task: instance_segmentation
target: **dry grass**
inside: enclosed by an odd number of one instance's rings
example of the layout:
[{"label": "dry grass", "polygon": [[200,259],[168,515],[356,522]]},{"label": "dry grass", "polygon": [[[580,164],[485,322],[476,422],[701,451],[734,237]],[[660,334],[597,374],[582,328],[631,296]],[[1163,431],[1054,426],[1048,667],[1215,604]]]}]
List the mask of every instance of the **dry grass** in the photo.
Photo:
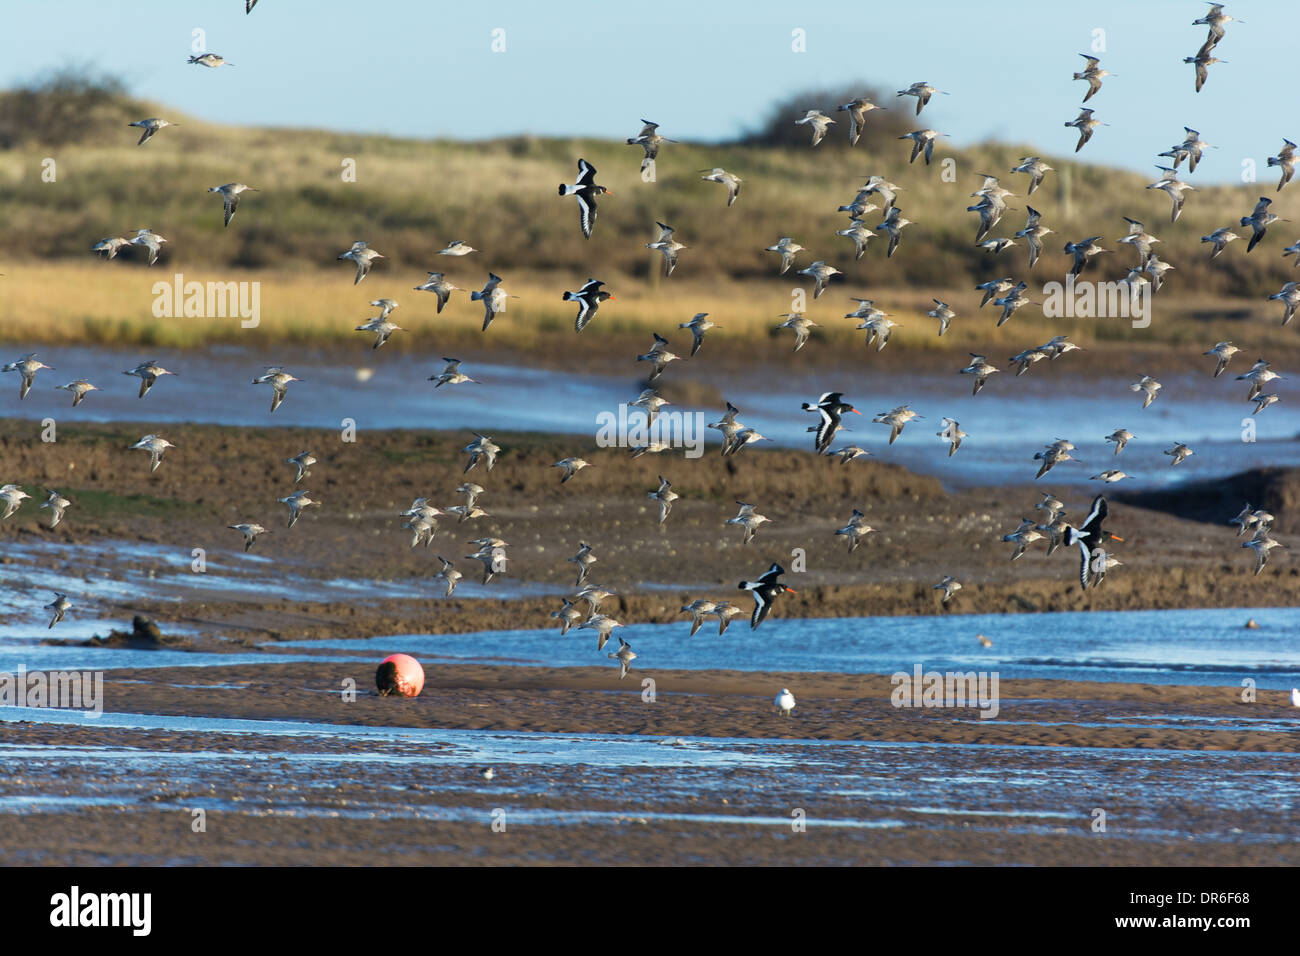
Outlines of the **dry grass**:
[{"label": "dry grass", "polygon": [[[660,154],[658,183],[639,181],[639,151],[620,143],[519,138],[479,143],[429,142],[313,131],[220,127],[146,103],[132,108],[181,123],[138,148],[134,129],[105,127],[89,142],[52,148],[27,144],[0,153],[0,213],[7,224],[0,336],[13,340],[191,345],[254,335],[285,341],[348,341],[379,295],[404,302],[394,320],[416,329],[435,324],[454,340],[476,336],[482,312],[463,292],[435,319],[432,296],[411,291],[427,269],[443,269],[456,285],[476,289],[493,269],[519,297],[491,330],[524,347],[570,329],[574,309],[559,296],[595,274],[619,295],[602,309],[597,324],[608,331],[669,330],[702,310],[735,335],[767,335],[803,278],[776,275],[777,256],[762,249],[787,234],[809,248],[798,263],[824,258],[847,273],[807,309],[824,341],[855,341],[846,296],[871,295],[902,324],[894,339],[899,347],[958,348],[977,342],[1019,342],[1070,330],[1077,341],[1200,341],[1256,316],[1261,347],[1283,337],[1266,296],[1299,274],[1279,252],[1294,238],[1281,223],[1249,258],[1239,242],[1211,265],[1199,239],[1215,227],[1235,223],[1272,184],[1197,189],[1178,224],[1169,224],[1169,202],[1145,177],[1044,156],[1057,170],[1032,197],[1017,196],[995,235],[1010,235],[1022,225],[1023,207],[1031,203],[1055,231],[1032,274],[1020,249],[992,259],[972,245],[977,217],[964,211],[983,171],[999,173],[1009,189],[1024,190],[1025,177],[1007,172],[1030,148],[996,145],[937,151],[934,166],[907,165],[908,143],[872,155],[866,149],[672,144]],[[1099,234],[1112,254],[1100,257],[1088,276],[1117,280],[1136,256],[1115,242],[1126,230],[1123,215],[1139,218],[1163,241],[1157,250],[1175,265],[1149,330],[1134,330],[1123,321],[1047,321],[1031,306],[995,332],[992,308],[976,315],[974,283],[1003,274],[1027,279],[1037,301],[1043,282],[1062,279],[1069,259],[1059,250],[1066,240]],[[230,319],[158,319],[151,314],[153,284],[180,271],[190,280],[261,281],[262,325],[252,334]],[[846,220],[834,207],[848,201],[870,172],[904,185],[899,204],[914,224],[892,260],[878,244],[856,263],[849,240],[833,234]],[[556,196],[556,183],[573,178],[577,156],[591,160],[610,189],[592,240],[581,238],[575,201]],[[158,266],[146,270],[135,249],[110,264],[90,260],[92,242],[148,225],[169,239]],[[674,277],[663,280],[658,255],[646,249],[657,218],[675,225],[686,248]],[[386,255],[362,286],[351,286],[351,265],[335,258],[359,237]],[[220,200],[205,189],[235,179],[262,189],[245,197],[231,228],[222,228]],[[719,164],[745,177],[741,198],[728,209],[723,187],[701,181],[698,170]],[[960,316],[941,341],[924,313],[934,295],[952,302]],[[463,238],[484,251],[459,260],[434,255],[450,239]],[[1277,194],[1275,212],[1300,222],[1300,203],[1292,190]],[[50,154],[58,161],[58,182],[40,181],[40,160]],[[342,181],[343,160],[356,160],[356,183]],[[956,182],[944,181],[942,160],[953,159]],[[400,332],[389,347],[404,348]]]},{"label": "dry grass", "polygon": [[[574,304],[562,300],[561,293],[581,283],[553,273],[511,272],[504,287],[517,297],[483,334],[483,307],[458,290],[440,316],[433,294],[413,291],[423,274],[396,270],[381,261],[361,285],[353,285],[353,267],[346,261],[327,271],[186,269],[185,281],[260,282],[260,326],[243,330],[237,317],[154,317],[154,283],[173,284],[175,271],[133,262],[60,261],[25,265],[2,280],[6,307],[0,314],[0,340],[18,343],[134,345],[186,348],[211,343],[291,343],[356,346],[370,337],[354,328],[377,311],[368,302],[382,296],[400,301],[392,319],[409,332],[396,332],[385,349],[428,348],[429,334],[436,333],[439,348],[498,346],[518,350],[595,346],[599,338],[619,340],[656,331],[669,337],[684,355],[690,334],[676,328],[698,312],[708,312],[719,327],[711,342],[776,340],[793,348],[793,332],[777,329],[780,313],[790,308],[791,284],[782,282],[680,280],[675,276],[653,287],[625,275],[608,279],[616,298],[604,304],[581,340],[573,335]],[[894,351],[1023,348],[1064,332],[1081,345],[1144,343],[1193,344],[1203,349],[1221,339],[1249,337],[1253,348],[1294,346],[1292,329],[1279,326],[1280,304],[1209,295],[1193,297],[1167,289],[1154,299],[1152,326],[1135,330],[1127,320],[1046,319],[1037,308],[1025,308],[1000,329],[995,307],[978,308],[980,294],[972,289],[874,289],[836,280],[819,300],[808,299],[808,316],[818,323],[810,347],[862,347],[856,321],[842,317],[853,305],[848,296],[877,292],[877,303],[898,321],[888,348]],[[959,315],[944,338],[936,337],[937,321],[925,316],[933,293],[951,303]],[[479,275],[459,259],[455,279],[470,285]]]}]

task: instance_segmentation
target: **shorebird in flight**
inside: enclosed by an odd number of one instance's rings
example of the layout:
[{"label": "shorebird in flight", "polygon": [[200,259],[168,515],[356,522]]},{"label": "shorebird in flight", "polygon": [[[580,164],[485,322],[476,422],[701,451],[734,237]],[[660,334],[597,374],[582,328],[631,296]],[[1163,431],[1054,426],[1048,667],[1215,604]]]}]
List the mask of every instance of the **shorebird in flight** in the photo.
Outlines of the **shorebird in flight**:
[{"label": "shorebird in flight", "polygon": [[148,265],[153,266],[157,261],[162,244],[169,241],[147,228],[137,230],[136,236],[130,240],[131,244],[141,246],[148,250]]},{"label": "shorebird in flight", "polygon": [[1180,181],[1175,170],[1167,167],[1156,167],[1163,171],[1164,175],[1158,182],[1147,185],[1146,189],[1161,189],[1169,195],[1172,201],[1171,222],[1176,222],[1182,211],[1185,200],[1184,192],[1188,190],[1194,190],[1194,187],[1187,183]]},{"label": "shorebird in flight", "polygon": [[558,467],[563,469],[563,475],[561,479],[561,484],[567,483],[582,468],[589,467],[591,464],[584,459],[579,457],[569,457],[555,463],[552,467]]},{"label": "shorebird in flight", "polygon": [[840,270],[827,264],[824,260],[817,260],[807,267],[798,271],[797,275],[806,275],[814,280],[813,299],[819,298],[824,291],[829,280],[834,276],[843,274]]},{"label": "shorebird in flight", "polygon": [[445,279],[445,274],[441,272],[428,272],[426,281],[413,289],[417,291],[426,291],[433,292],[437,298],[437,313],[440,314],[449,299],[451,292],[459,290],[454,285]]},{"label": "shorebird in flight", "polygon": [[704,617],[715,613],[718,606],[715,602],[698,598],[690,604],[681,607],[680,612],[692,614],[692,624],[689,636],[694,636],[703,624]]},{"label": "shorebird in flight", "polygon": [[1249,372],[1236,377],[1237,381],[1244,380],[1252,382],[1247,401],[1253,401],[1262,390],[1264,385],[1273,380],[1282,377],[1269,367],[1269,363],[1260,358]]},{"label": "shorebird in flight", "polygon": [[680,495],[672,490],[672,484],[666,479],[659,475],[659,489],[647,493],[647,498],[658,502],[660,511],[658,524],[663,525],[672,508],[672,502],[678,499]]},{"label": "shorebird in flight", "polygon": [[179,126],[164,119],[156,118],[148,118],[126,124],[130,127],[137,127],[143,131],[137,145],[141,146],[149,140],[162,128]]},{"label": "shorebird in flight", "polygon": [[235,213],[239,202],[239,196],[246,191],[261,191],[242,183],[229,183],[224,185],[209,188],[207,192],[220,194],[224,207],[224,224],[227,228]]},{"label": "shorebird in flight", "polygon": [[972,395],[977,395],[991,375],[1001,370],[987,362],[985,356],[974,353],[969,353],[972,357],[972,362],[960,371],[961,374],[970,374],[974,376],[974,384]]},{"label": "shorebird in flight", "polygon": [[91,247],[91,251],[99,255],[106,261],[115,258],[121,249],[133,244],[132,240],[115,237],[107,237],[98,241]]},{"label": "shorebird in flight", "polygon": [[1247,253],[1251,252],[1265,236],[1268,226],[1277,221],[1288,221],[1271,212],[1269,208],[1273,201],[1267,197],[1260,197],[1251,215],[1241,218],[1240,226],[1251,226],[1253,233],[1247,247]]},{"label": "shorebird in flight", "polygon": [[797,253],[805,249],[788,237],[783,237],[773,246],[765,247],[765,251],[778,252],[781,256],[780,275],[784,275],[791,266]]},{"label": "shorebird in flight", "polygon": [[292,528],[301,515],[304,508],[313,505],[321,505],[318,500],[311,498],[308,491],[300,489],[288,496],[276,500],[280,503],[286,504],[289,509],[288,528]]},{"label": "shorebird in flight", "polygon": [[897,198],[897,193],[904,188],[892,183],[877,175],[871,175],[861,191],[868,195],[879,195],[884,201],[883,214],[887,216],[893,208]]},{"label": "shorebird in flight", "polygon": [[1041,184],[1046,172],[1054,169],[1035,156],[1023,157],[1018,166],[1012,168],[1011,172],[1027,173],[1030,177],[1030,184],[1026,194],[1031,196]]},{"label": "shorebird in flight", "polygon": [[626,139],[626,145],[637,145],[643,148],[644,154],[641,164],[641,171],[643,172],[652,165],[656,159],[660,147],[664,142],[673,143],[677,142],[657,133],[658,125],[642,118],[643,127],[637,137]]},{"label": "shorebird in flight", "polygon": [[926,166],[931,164],[935,140],[940,137],[950,135],[927,128],[899,136],[898,139],[912,139],[912,148],[909,163],[913,163],[918,156],[924,153]]},{"label": "shorebird in flight", "polygon": [[73,606],[64,593],[55,592],[54,599],[48,604],[44,606],[44,610],[50,611],[52,615],[47,629],[50,629],[64,619],[66,612]]},{"label": "shorebird in flight", "polygon": [[726,186],[728,191],[727,206],[733,205],[739,195],[740,185],[743,181],[740,177],[728,172],[720,167],[716,167],[711,170],[701,170],[705,175],[701,177],[703,180],[718,183]]},{"label": "shorebird in flight", "polygon": [[818,109],[811,109],[806,111],[805,115],[795,121],[795,125],[806,125],[811,127],[813,131],[811,145],[815,147],[824,139],[830,124],[834,124],[836,121]]},{"label": "shorebird in flight", "polygon": [[478,251],[463,240],[454,240],[436,254],[460,257]]},{"label": "shorebird in flight", "polygon": [[855,260],[861,260],[867,249],[869,241],[874,238],[874,231],[861,221],[854,218],[849,227],[842,230],[837,230],[836,235],[849,238],[855,243]]},{"label": "shorebird in flight", "polygon": [[1124,219],[1129,225],[1128,233],[1116,241],[1120,243],[1129,245],[1137,251],[1139,264],[1144,264],[1152,253],[1151,245],[1161,240],[1146,232],[1143,223],[1125,215]]},{"label": "shorebird in flight", "polygon": [[382,316],[376,316],[363,325],[355,327],[355,331],[374,332],[376,337],[371,349],[377,349],[387,343],[393,331],[405,331],[405,329],[387,320]]},{"label": "shorebird in flight", "polygon": [[614,294],[602,289],[604,282],[590,277],[585,284],[576,292],[565,291],[562,297],[563,301],[573,301],[579,303],[578,312],[575,318],[575,332],[582,332],[595,315],[602,302],[615,298]]},{"label": "shorebird in flight", "polygon": [[896,407],[888,412],[883,412],[873,418],[873,423],[885,424],[890,426],[889,444],[892,445],[904,428],[906,424],[915,419],[920,420],[924,417],[912,411],[907,404]]},{"label": "shorebird in flight", "polygon": [[62,521],[66,509],[73,503],[56,491],[50,490],[48,499],[39,506],[42,510],[47,508],[51,510],[51,521],[48,527],[52,530]]},{"label": "shorebird in flight", "polygon": [[699,350],[703,343],[705,333],[710,329],[719,327],[707,319],[708,313],[697,313],[690,322],[678,324],[678,328],[690,330],[693,338],[690,356],[693,357]]},{"label": "shorebird in flight", "polygon": [[187,63],[199,65],[210,68],[217,68],[223,66],[230,66],[235,65],[216,53],[205,53],[203,54],[189,57]]},{"label": "shorebird in flight", "polygon": [[1177,442],[1171,448],[1163,451],[1164,454],[1172,457],[1171,466],[1175,466],[1194,454],[1194,451],[1188,447],[1185,443]]},{"label": "shorebird in flight", "polygon": [[427,380],[436,382],[435,389],[444,385],[452,385],[466,383],[479,383],[458,369],[463,360],[443,356],[443,360],[446,364],[442,372],[432,376]]},{"label": "shorebird in flight", "polygon": [[1297,145],[1292,141],[1284,139],[1284,146],[1279,152],[1277,156],[1269,157],[1266,162],[1269,167],[1278,166],[1281,170],[1281,177],[1277,188],[1279,192],[1294,177]]},{"label": "shorebird in flight", "polygon": [[1119,428],[1104,438],[1106,442],[1114,442],[1115,446],[1113,454],[1117,456],[1125,447],[1127,443],[1135,437],[1130,431],[1124,428]]},{"label": "shorebird in flight", "polygon": [[73,407],[79,405],[89,391],[101,390],[83,378],[63,385],[55,386],[56,388],[70,391],[74,394]]},{"label": "shorebird in flight", "polygon": [[1139,381],[1130,385],[1130,390],[1136,392],[1144,393],[1143,409],[1149,407],[1156,398],[1158,393],[1163,385],[1148,375],[1144,375]]},{"label": "shorebird in flight", "polygon": [[353,285],[360,283],[368,274],[375,259],[386,257],[376,251],[368,248],[368,242],[357,239],[349,250],[337,257],[340,261],[346,259],[354,262],[356,266],[356,274]]},{"label": "shorebird in flight", "polygon": [[475,432],[475,440],[461,450],[470,457],[462,474],[467,473],[479,463],[483,459],[487,471],[491,471],[495,463],[497,454],[501,451],[500,447],[493,442],[491,438]]},{"label": "shorebird in flight", "polygon": [[1028,205],[1026,208],[1028,213],[1026,226],[1015,234],[1015,236],[1024,238],[1028,247],[1029,255],[1029,267],[1032,269],[1041,255],[1044,247],[1042,240],[1046,235],[1054,233],[1051,229],[1041,224],[1041,212]]},{"label": "shorebird in flight", "polygon": [[164,453],[167,448],[176,447],[168,441],[156,435],[151,434],[144,436],[130,448],[144,450],[150,452],[151,460],[150,473],[156,471],[160,464]]},{"label": "shorebird in flight", "polygon": [[580,225],[585,238],[590,238],[597,216],[597,196],[605,194],[613,195],[611,191],[595,182],[596,168],[580,157],[578,161],[578,176],[574,185],[560,184],[558,192],[560,196],[576,195],[580,213]]},{"label": "shorebird in flight", "polygon": [[875,530],[867,523],[864,513],[855,508],[847,525],[835,532],[836,536],[845,535],[849,540],[848,552],[853,553],[859,545],[862,538]]},{"label": "shorebird in flight", "polygon": [[906,90],[897,91],[897,96],[916,96],[916,115],[919,115],[924,106],[928,105],[933,94],[950,95],[945,91],[940,90],[923,81],[911,84]]},{"label": "shorebird in flight", "polygon": [[947,605],[955,593],[962,588],[962,584],[950,575],[945,575],[939,583],[932,586],[932,589],[940,590],[944,591],[942,603]]},{"label": "shorebird in flight", "polygon": [[565,635],[569,629],[577,627],[584,619],[583,614],[575,607],[573,602],[565,598],[560,610],[550,612],[549,617],[560,621],[561,631],[561,636]]},{"label": "shorebird in flight", "polygon": [[819,413],[819,423],[811,428],[815,433],[814,447],[818,455],[826,454],[836,434],[841,428],[841,416],[846,412],[862,415],[860,411],[844,400],[841,392],[829,392],[821,395],[815,404],[805,402],[801,404],[802,410]]},{"label": "shorebird in flight", "polygon": [[1108,125],[1098,120],[1093,119],[1094,110],[1090,108],[1083,108],[1075,120],[1063,124],[1064,126],[1078,129],[1080,136],[1075,149],[1076,153],[1080,151],[1084,145],[1090,141],[1097,126]]},{"label": "shorebird in flight", "polygon": [[4,372],[18,371],[20,375],[20,399],[25,399],[33,384],[35,375],[40,370],[55,370],[50,366],[46,365],[35,358],[37,353],[31,353],[18,360],[4,365],[0,370]]},{"label": "shorebird in flight", "polygon": [[274,412],[286,397],[288,385],[292,382],[301,381],[278,366],[266,367],[267,371],[263,374],[253,379],[251,384],[269,384],[273,389],[273,396],[270,411]]},{"label": "shorebird in flight", "polygon": [[1206,148],[1219,148],[1202,139],[1198,131],[1188,127],[1184,127],[1185,137],[1181,143],[1158,155],[1173,158],[1175,170],[1185,160],[1189,162],[1189,171],[1194,173]]},{"label": "shorebird in flight", "polygon": [[[501,286],[503,279],[490,271],[489,277],[482,290],[471,292],[471,301],[482,301],[485,311],[485,315],[481,331],[486,331],[496,316],[506,310],[508,299],[515,296],[508,295]],[[591,285],[590,279],[587,285]]]},{"label": "shorebird in flight", "polygon": [[837,106],[837,111],[848,112],[850,117],[849,136],[850,146],[856,145],[864,128],[866,115],[872,110],[886,108],[877,106],[866,97],[859,97],[846,104]]},{"label": "shorebird in flight", "polygon": [[669,350],[669,341],[656,333],[652,333],[654,342],[649,352],[637,356],[637,362],[646,361],[652,363],[652,370],[647,379],[647,384],[652,385],[660,376],[667,365],[673,361],[679,360],[679,356]]},{"label": "shorebird in flight", "polygon": [[1208,69],[1211,64],[1228,62],[1211,55],[1212,45],[1208,41],[1194,57],[1185,57],[1183,61],[1186,64],[1194,64],[1196,70],[1195,91],[1200,93],[1208,78]]},{"label": "shorebird in flight", "polygon": [[1086,66],[1084,70],[1073,74],[1074,81],[1086,80],[1090,86],[1082,101],[1085,103],[1102,88],[1102,79],[1107,76],[1116,76],[1108,71],[1100,68],[1099,63],[1099,58],[1086,54],[1080,54],[1086,61]]},{"label": "shorebird in flight", "polygon": [[590,566],[599,559],[593,554],[593,548],[585,541],[580,541],[579,551],[573,556],[567,559],[567,562],[576,564],[578,568],[578,576],[574,587],[582,587],[589,572]]},{"label": "shorebird in flight", "polygon": [[[452,563],[439,554],[438,556],[441,566],[439,572],[434,575],[434,579],[443,581],[446,587],[444,597],[451,597],[458,583],[463,577],[463,573],[455,569]],[[565,630],[569,629],[566,624]]]},{"label": "shorebird in flight", "polygon": [[795,332],[796,339],[793,351],[797,352],[802,348],[808,339],[812,328],[821,327],[811,320],[804,317],[803,313],[795,313],[783,314],[784,321],[776,327],[776,329],[789,328]]},{"label": "shorebird in flight", "polygon": [[130,370],[123,371],[123,375],[136,376],[142,380],[137,398],[143,398],[153,386],[159,378],[165,375],[174,375],[178,374],[161,367],[155,360],[149,360]]},{"label": "shorebird in flight", "polygon": [[271,533],[268,530],[259,524],[253,523],[242,523],[228,526],[229,529],[238,531],[244,536],[244,551],[249,551],[257,537],[263,534]]},{"label": "shorebird in flight", "polygon": [[1287,325],[1296,314],[1297,306],[1300,306],[1300,282],[1290,281],[1285,283],[1280,291],[1269,296],[1269,301],[1276,300],[1282,302],[1285,309],[1281,325]]},{"label": "shorebird in flight", "polygon": [[1276,547],[1286,547],[1268,536],[1268,530],[1260,529],[1251,540],[1241,544],[1241,548],[1250,548],[1255,552],[1256,562],[1254,574],[1258,575],[1266,565],[1269,552]]},{"label": "shorebird in flight", "polygon": [[1078,528],[1067,526],[1065,543],[1069,546],[1077,546],[1080,551],[1080,580],[1082,588],[1086,590],[1097,583],[1098,572],[1105,573],[1099,568],[1094,569],[1094,555],[1104,553],[1101,549],[1106,542],[1113,540],[1123,542],[1122,538],[1103,529],[1101,525],[1108,515],[1107,499],[1100,495],[1094,498],[1089,514]]},{"label": "shorebird in flight", "polygon": [[659,251],[663,255],[665,270],[665,276],[670,276],[676,267],[679,251],[688,247],[674,239],[674,228],[656,220],[656,225],[660,230],[659,235],[654,242],[646,244],[647,248]]},{"label": "shorebird in flight", "polygon": [[937,435],[949,443],[948,457],[951,457],[960,448],[963,438],[967,437],[967,433],[962,430],[958,421],[946,417],[942,419],[944,427]]},{"label": "shorebird in flight", "polygon": [[0,516],[0,520],[8,519],[17,511],[24,499],[31,497],[16,485],[7,484],[0,488],[0,502],[4,502],[4,511]]},{"label": "shorebird in flight", "polygon": [[310,466],[317,463],[317,459],[312,456],[309,451],[304,451],[292,458],[285,459],[285,463],[287,463],[295,466],[296,472],[294,483],[298,483],[305,477],[310,475]]},{"label": "shorebird in flight", "polygon": [[606,615],[593,613],[591,617],[579,625],[577,629],[589,629],[597,631],[598,637],[598,651],[602,649],[608,640],[611,632],[616,627],[625,627],[622,623]]},{"label": "shorebird in flight", "polygon": [[756,629],[767,616],[776,598],[784,592],[796,593],[793,589],[776,580],[786,573],[784,568],[774,562],[768,570],[755,581],[742,580],[737,588],[750,591],[755,603],[751,616],[751,629]]},{"label": "shorebird in flight", "polygon": [[632,650],[630,645],[620,635],[619,640],[619,650],[615,653],[609,653],[606,657],[618,660],[620,665],[620,679],[625,678],[629,672],[632,659],[637,659],[637,655]]},{"label": "shorebird in flight", "polygon": [[948,304],[936,298],[931,300],[936,303],[936,307],[926,312],[927,317],[935,318],[940,321],[940,326],[938,335],[941,336],[949,329],[952,319],[957,315]]},{"label": "shorebird in flight", "polygon": [[883,221],[875,227],[877,231],[887,232],[889,236],[889,243],[887,249],[887,258],[891,258],[898,246],[901,239],[901,230],[913,222],[903,217],[899,208],[895,206],[890,208]]},{"label": "shorebird in flight", "polygon": [[1229,227],[1220,227],[1208,235],[1201,237],[1201,243],[1213,243],[1213,248],[1209,258],[1212,260],[1218,257],[1223,251],[1227,244],[1240,238],[1237,234],[1231,231]]}]

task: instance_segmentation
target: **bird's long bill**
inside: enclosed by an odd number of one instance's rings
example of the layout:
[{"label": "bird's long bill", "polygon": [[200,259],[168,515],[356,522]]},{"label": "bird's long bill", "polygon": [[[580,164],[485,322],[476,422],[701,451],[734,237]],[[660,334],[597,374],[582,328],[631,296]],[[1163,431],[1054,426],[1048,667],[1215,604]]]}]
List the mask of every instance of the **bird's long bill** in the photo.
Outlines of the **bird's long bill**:
[{"label": "bird's long bill", "polygon": [[1108,536],[1116,541],[1124,542],[1123,538],[1112,533]]},{"label": "bird's long bill", "polygon": [[791,593],[798,593],[796,589],[787,586],[785,590]]},{"label": "bird's long bill", "polygon": [[849,411],[855,414],[857,414],[861,415],[862,413],[858,410],[855,408],[850,408]]}]

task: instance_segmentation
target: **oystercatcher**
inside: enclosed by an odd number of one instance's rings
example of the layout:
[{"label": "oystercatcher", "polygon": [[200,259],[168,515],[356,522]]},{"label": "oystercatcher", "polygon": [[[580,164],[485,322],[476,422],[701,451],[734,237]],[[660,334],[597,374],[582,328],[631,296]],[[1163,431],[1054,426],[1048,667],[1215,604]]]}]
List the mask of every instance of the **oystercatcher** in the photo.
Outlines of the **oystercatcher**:
[{"label": "oystercatcher", "polygon": [[601,194],[612,194],[608,189],[595,183],[596,169],[583,159],[579,158],[578,163],[579,174],[574,185],[559,184],[559,196],[576,195],[580,209],[580,223],[584,237],[590,238],[597,216],[597,208],[596,197]]},{"label": "oystercatcher", "polygon": [[751,629],[756,629],[768,614],[776,597],[787,590],[795,594],[795,590],[775,580],[786,572],[781,565],[773,563],[768,570],[755,581],[742,581],[738,584],[739,589],[750,590],[756,604],[751,615]]},{"label": "oystercatcher", "polygon": [[579,310],[575,319],[575,332],[581,332],[594,317],[599,305],[606,300],[616,298],[613,294],[602,289],[604,282],[591,278],[576,292],[563,292],[563,301],[574,301],[579,303]]},{"label": "oystercatcher", "polygon": [[1084,590],[1095,583],[1092,567],[1092,558],[1095,551],[1099,551],[1107,540],[1123,541],[1122,538],[1102,528],[1102,523],[1108,515],[1108,509],[1105,497],[1100,495],[1094,498],[1089,514],[1080,527],[1066,526],[1066,544],[1072,546],[1078,545],[1080,552],[1080,581]]},{"label": "oystercatcher", "polygon": [[829,392],[821,395],[816,404],[802,403],[801,408],[806,411],[814,411],[820,413],[821,422],[811,430],[815,430],[815,450],[819,455],[826,454],[835,435],[841,427],[841,415],[846,412],[861,414],[859,410],[843,400],[841,392]]}]

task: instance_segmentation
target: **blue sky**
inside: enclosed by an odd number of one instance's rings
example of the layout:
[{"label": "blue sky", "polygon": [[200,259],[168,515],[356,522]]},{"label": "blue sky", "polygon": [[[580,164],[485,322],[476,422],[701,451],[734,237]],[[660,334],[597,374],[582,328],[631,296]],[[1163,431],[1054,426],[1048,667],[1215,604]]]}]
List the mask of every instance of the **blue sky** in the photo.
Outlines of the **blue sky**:
[{"label": "blue sky", "polygon": [[[264,0],[246,17],[242,0],[64,0],[58,3],[8,3],[0,46],[0,83],[8,87],[61,64],[91,63],[122,78],[133,92],[213,122],[318,127],[422,137],[481,138],[522,133],[622,137],[635,135],[641,116],[657,121],[673,138],[727,138],[760,121],[774,100],[798,90],[862,82],[894,90],[923,79],[953,94],[935,98],[920,119],[963,144],[993,138],[1032,144],[1045,152],[1072,152],[1076,134],[1061,124],[1075,117],[1087,84],[1070,81],[1097,28],[1106,31],[1102,65],[1116,74],[1089,104],[1105,122],[1081,157],[1154,173],[1154,155],[1180,140],[1186,124],[1216,145],[1193,181],[1235,181],[1246,156],[1262,165],[1284,136],[1300,142],[1300,121],[1290,105],[1294,37],[1300,33],[1300,5],[1272,0],[1245,0],[1226,9],[1247,22],[1230,24],[1204,92],[1193,92],[1193,67],[1180,61],[1196,52],[1207,30],[1190,22],[1209,8],[1198,0],[1110,0],[984,3],[971,0],[710,3],[663,0],[651,3],[447,3],[430,0]],[[237,64],[214,72],[186,64],[194,27],[206,30],[207,47]],[[793,53],[791,33],[806,30],[807,52]],[[494,28],[505,29],[505,53],[491,52]]]}]

